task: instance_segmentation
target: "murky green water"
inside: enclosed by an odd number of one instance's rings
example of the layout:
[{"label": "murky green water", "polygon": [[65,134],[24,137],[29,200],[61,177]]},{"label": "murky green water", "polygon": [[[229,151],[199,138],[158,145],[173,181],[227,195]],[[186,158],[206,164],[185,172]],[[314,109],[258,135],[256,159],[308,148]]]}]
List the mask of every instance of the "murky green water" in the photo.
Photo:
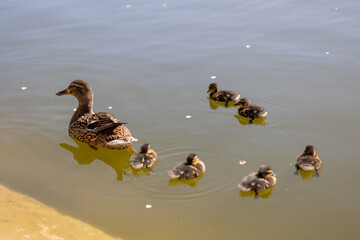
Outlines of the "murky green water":
[{"label": "murky green water", "polygon": [[[360,197],[357,180],[360,165],[358,158],[360,112],[359,107],[360,4],[357,0],[341,1],[270,1],[163,1],[70,1],[53,2],[39,1],[0,1],[0,118],[1,124],[0,183],[34,198],[64,213],[84,221],[114,236],[126,239],[182,239],[186,238],[211,239],[303,239],[308,238],[331,239],[356,237],[360,209],[356,200]],[[153,175],[132,171],[127,160],[133,151],[94,150],[83,144],[74,142],[67,134],[67,126],[77,102],[72,96],[58,97],[54,93],[65,88],[75,78],[89,81],[95,93],[95,111],[108,111],[127,123],[133,135],[140,140],[133,147],[137,151],[142,143],[149,142],[160,156]],[[269,111],[266,125],[246,125],[237,117],[235,108],[215,107],[207,98],[207,85],[215,80],[222,89],[233,89]],[[265,163],[270,164],[277,174],[278,182],[268,199],[241,197],[237,185],[242,177]],[[206,174],[197,181],[182,184],[170,183],[166,171],[185,159],[189,152],[196,152],[206,165]],[[314,144],[323,160],[320,177],[295,176],[292,164],[307,144]]]}]

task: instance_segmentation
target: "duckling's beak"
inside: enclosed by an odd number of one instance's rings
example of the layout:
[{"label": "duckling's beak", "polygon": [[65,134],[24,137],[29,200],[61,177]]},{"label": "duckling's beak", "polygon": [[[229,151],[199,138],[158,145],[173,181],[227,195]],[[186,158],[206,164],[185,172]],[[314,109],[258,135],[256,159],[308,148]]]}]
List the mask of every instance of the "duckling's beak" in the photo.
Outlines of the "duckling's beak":
[{"label": "duckling's beak", "polygon": [[70,95],[68,89],[66,89],[57,93],[56,94],[57,96]]},{"label": "duckling's beak", "polygon": [[210,88],[207,92],[208,94],[210,92]]},{"label": "duckling's beak", "polygon": [[236,106],[240,105],[240,103],[238,102],[233,105]]}]

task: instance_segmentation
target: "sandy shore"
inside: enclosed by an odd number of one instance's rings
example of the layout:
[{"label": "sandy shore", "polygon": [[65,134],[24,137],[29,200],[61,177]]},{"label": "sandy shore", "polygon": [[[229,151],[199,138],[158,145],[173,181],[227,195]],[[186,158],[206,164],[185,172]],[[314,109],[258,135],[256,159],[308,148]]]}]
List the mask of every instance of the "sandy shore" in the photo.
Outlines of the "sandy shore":
[{"label": "sandy shore", "polygon": [[41,240],[45,239],[58,240],[80,240],[84,239],[89,240],[101,239],[102,240],[115,240],[101,231],[85,223],[68,216],[64,216],[55,210],[27,196],[11,191],[0,184],[0,240],[34,239]]}]

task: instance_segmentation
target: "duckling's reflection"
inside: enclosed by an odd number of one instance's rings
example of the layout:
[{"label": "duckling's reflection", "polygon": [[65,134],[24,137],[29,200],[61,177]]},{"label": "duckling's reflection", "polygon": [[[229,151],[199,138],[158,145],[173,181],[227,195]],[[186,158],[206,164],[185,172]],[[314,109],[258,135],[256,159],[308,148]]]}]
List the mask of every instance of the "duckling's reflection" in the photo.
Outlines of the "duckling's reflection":
[{"label": "duckling's reflection", "polygon": [[253,191],[244,192],[246,191],[240,191],[240,196],[243,197],[252,197],[257,198],[259,197],[263,199],[267,199],[272,195],[273,189],[276,187],[274,186],[270,187],[270,188],[260,191],[257,192]]},{"label": "duckling's reflection", "polygon": [[230,107],[234,107],[234,104],[237,102],[231,101],[227,104],[229,105],[227,107],[225,102],[216,101],[208,97],[207,98],[209,101],[209,105],[211,109],[215,110],[220,106],[226,108]]},{"label": "duckling's reflection", "polygon": [[200,174],[198,177],[190,179],[183,178],[181,179],[170,179],[169,182],[169,186],[186,185],[190,186],[191,187],[195,187],[199,181],[200,179],[201,178],[202,178],[204,174]]},{"label": "duckling's reflection", "polygon": [[119,150],[113,150],[102,148],[95,149],[91,147],[87,144],[73,139],[77,146],[77,147],[64,143],[60,143],[60,146],[73,153],[73,158],[81,165],[87,164],[91,164],[95,160],[97,159],[105,163],[110,166],[116,171],[117,175],[117,180],[122,180],[124,175],[129,175],[128,171],[132,170],[131,169],[129,161],[130,157],[136,152],[131,145],[125,149]]},{"label": "duckling's reflection", "polygon": [[234,115],[234,117],[238,119],[238,120],[241,125],[250,125],[252,124],[257,125],[261,125],[265,126],[267,123],[267,119],[265,117],[257,118],[256,117],[253,121],[251,118],[247,118],[242,116],[238,114]]},{"label": "duckling's reflection", "polygon": [[315,171],[306,171],[299,169],[300,170],[296,170],[294,174],[296,175],[300,175],[302,179],[302,180],[307,181],[308,181],[314,178],[315,177],[320,177],[319,172]]}]

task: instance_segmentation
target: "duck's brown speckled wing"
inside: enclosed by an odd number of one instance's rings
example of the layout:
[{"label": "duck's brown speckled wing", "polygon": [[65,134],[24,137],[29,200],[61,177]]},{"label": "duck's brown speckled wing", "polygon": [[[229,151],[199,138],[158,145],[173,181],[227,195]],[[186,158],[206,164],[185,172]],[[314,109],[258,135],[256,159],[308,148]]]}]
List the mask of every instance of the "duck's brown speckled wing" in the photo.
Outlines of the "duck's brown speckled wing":
[{"label": "duck's brown speckled wing", "polygon": [[239,185],[240,190],[245,191],[255,191],[255,192],[259,191],[264,190],[270,187],[270,183],[265,179],[257,177],[254,173],[253,173],[249,175],[243,178],[243,179]]},{"label": "duck's brown speckled wing", "polygon": [[196,168],[190,165],[186,165],[184,163],[177,165],[175,168],[168,172],[169,176],[172,178],[179,178],[179,179],[183,178],[190,179],[196,177],[197,177],[200,175],[200,171]]},{"label": "duck's brown speckled wing", "polygon": [[239,109],[239,115],[240,115],[247,118],[255,118],[259,117],[264,114],[265,111],[264,108],[256,106],[257,107],[248,107],[243,109]]},{"label": "duck's brown speckled wing", "polygon": [[320,158],[307,155],[302,155],[298,157],[296,162],[295,165],[296,168],[301,168],[302,170],[309,171],[317,170],[321,168],[321,162]]},{"label": "duck's brown speckled wing", "polygon": [[115,118],[112,114],[108,113],[98,113],[94,114],[85,114],[79,118],[69,126],[69,135],[75,139],[87,143],[97,143],[94,145],[105,146],[107,142],[114,140],[127,140],[132,137],[130,131],[123,125],[124,123]]},{"label": "duck's brown speckled wing", "polygon": [[227,91],[223,90],[225,91],[220,91],[214,94],[213,99],[217,101],[225,102],[232,101],[233,98],[239,94],[234,93],[236,92],[231,91]]},{"label": "duck's brown speckled wing", "polygon": [[95,132],[99,132],[104,130],[107,129],[116,127],[123,124],[127,124],[126,122],[122,122],[120,121],[111,114],[110,113],[102,112],[98,112],[100,113],[93,114],[93,115],[90,122],[86,127],[86,128],[94,130]]}]

